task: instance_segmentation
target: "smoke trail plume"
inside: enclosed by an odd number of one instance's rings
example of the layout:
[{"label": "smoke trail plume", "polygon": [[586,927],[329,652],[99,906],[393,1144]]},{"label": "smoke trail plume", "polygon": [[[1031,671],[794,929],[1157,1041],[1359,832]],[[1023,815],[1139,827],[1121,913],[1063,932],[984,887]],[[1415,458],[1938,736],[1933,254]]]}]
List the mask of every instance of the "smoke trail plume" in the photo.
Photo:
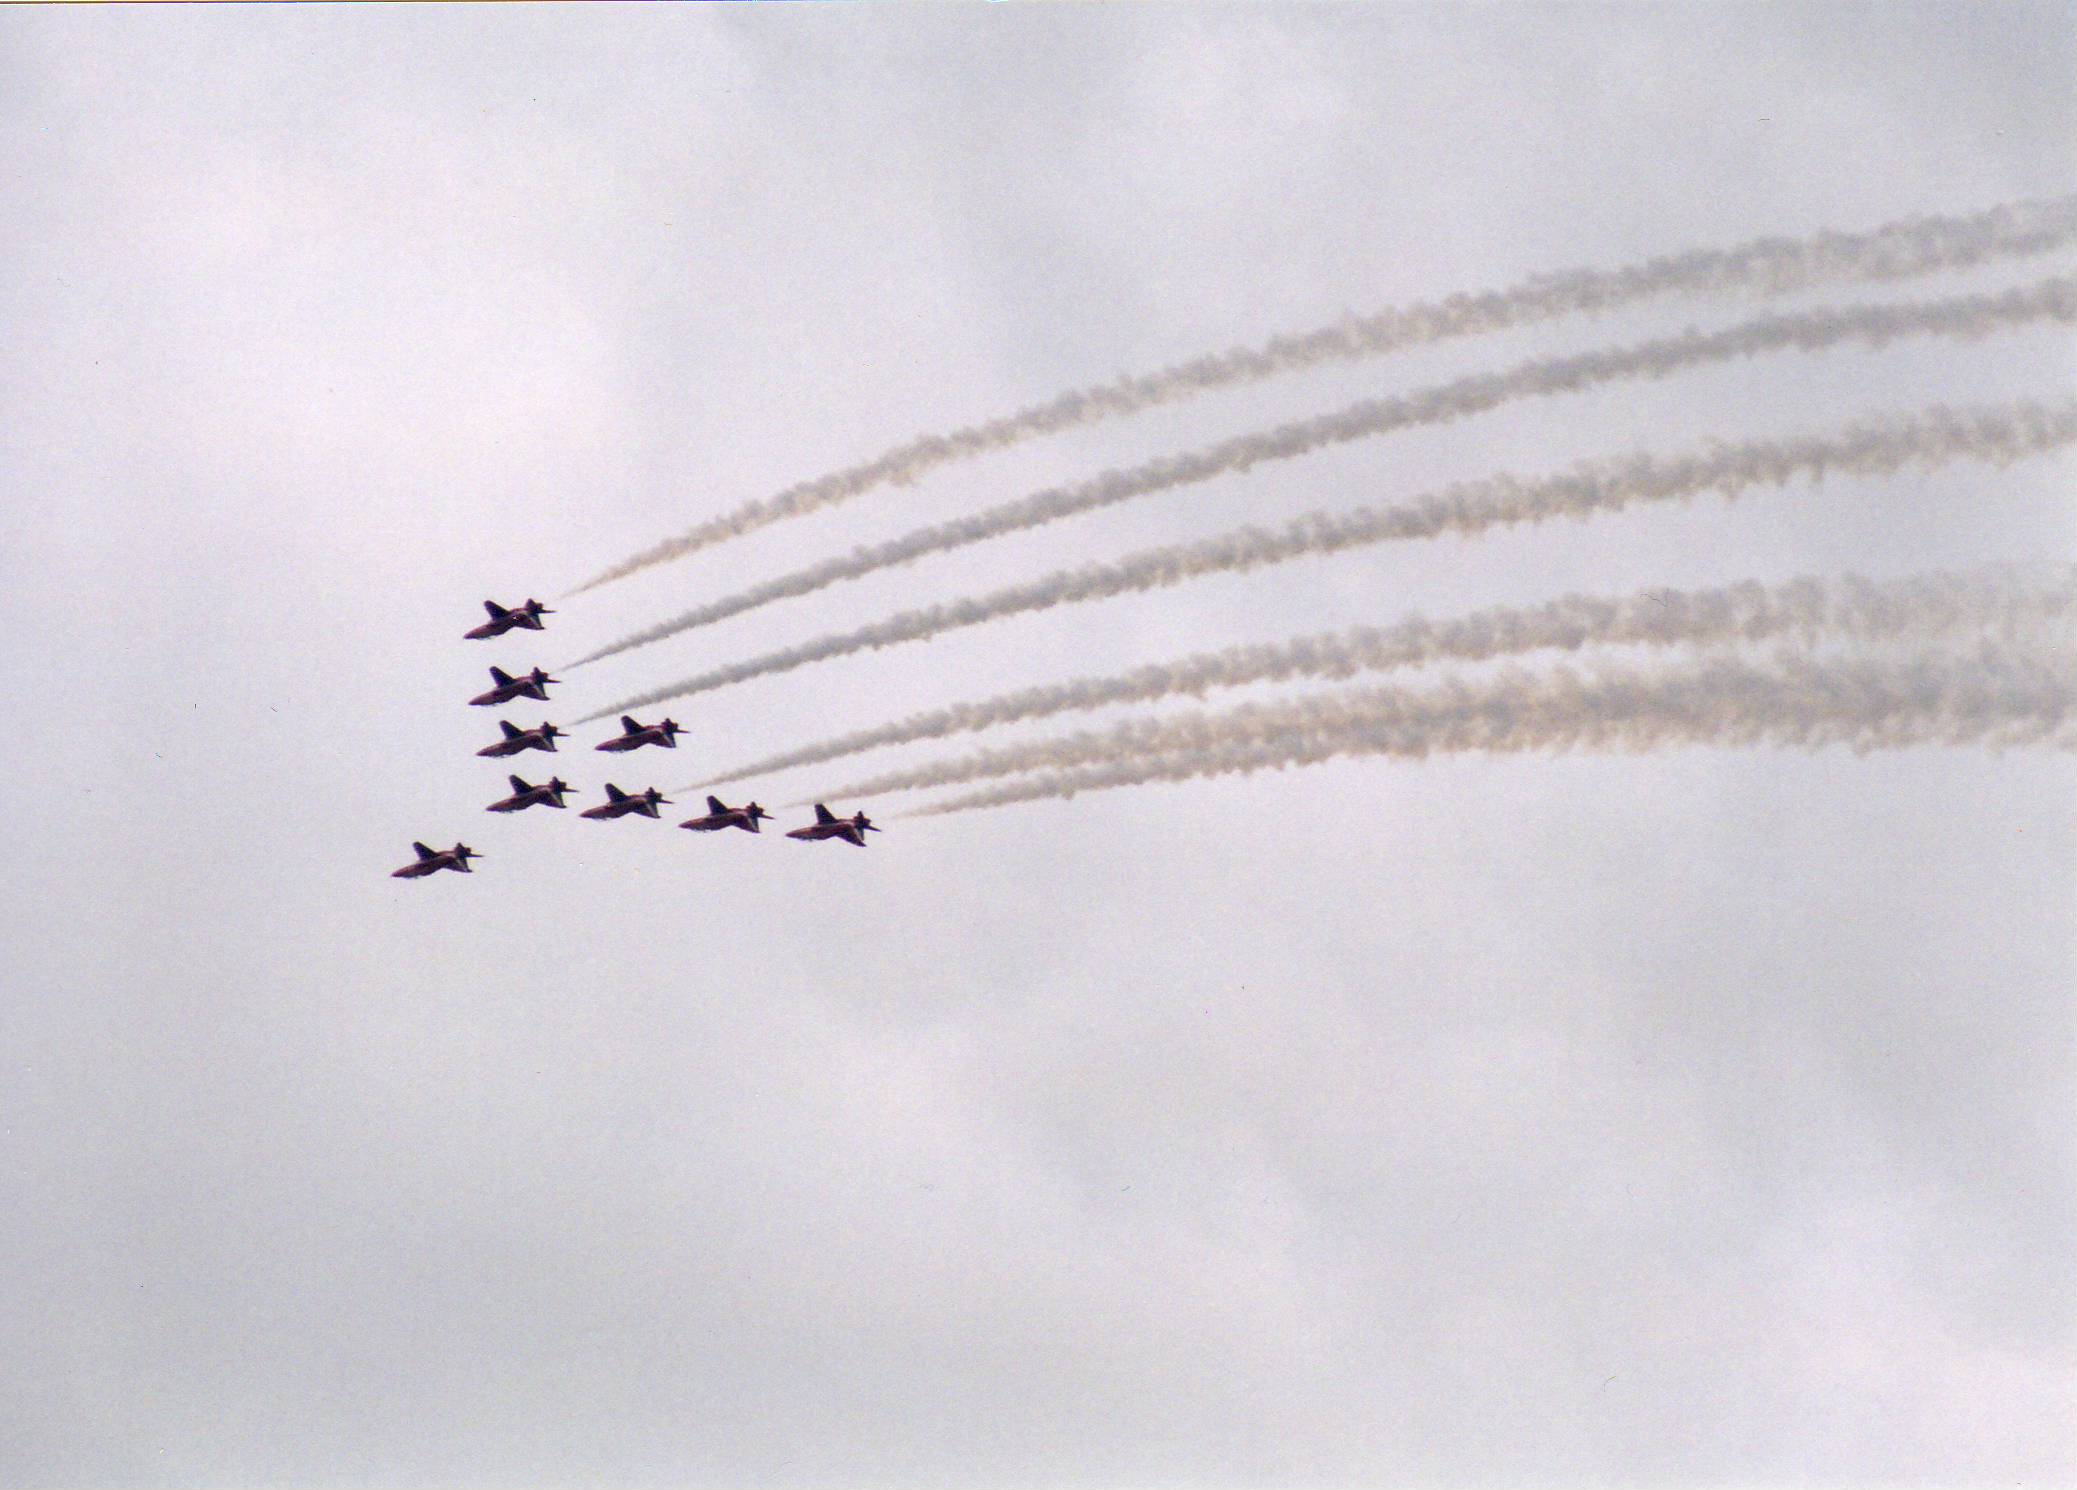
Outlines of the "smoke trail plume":
[{"label": "smoke trail plume", "polygon": [[2064,647],[2016,654],[1988,647],[1966,658],[1928,656],[1888,662],[1783,657],[1770,666],[1717,658],[1666,669],[1606,668],[1587,678],[1563,666],[1539,675],[1515,668],[1491,683],[1455,682],[1434,688],[1361,690],[1126,727],[1105,734],[1062,737],[1053,769],[920,807],[908,816],[927,816],[1124,786],[1312,764],[1349,754],[1419,758],[1443,752],[1598,750],[1641,752],[1677,745],[1822,747],[1839,743],[1860,751],[1916,745],[2039,745],[2077,749],[2077,651]]},{"label": "smoke trail plume", "polygon": [[1961,458],[2003,463],[2077,441],[2077,402],[2049,407],[2020,403],[1862,422],[1829,434],[1706,446],[1673,456],[1636,455],[1612,461],[1584,462],[1553,477],[1531,480],[1505,475],[1453,485],[1403,504],[1300,516],[1279,529],[1245,528],[1197,542],[1151,549],[1108,563],[1070,569],[974,598],[905,611],[850,632],[833,633],[657,688],[587,715],[585,722],[850,654],[905,643],[1016,614],[1184,582],[1188,579],[1384,542],[1477,533],[1493,526],[1615,510],[1637,502],[1682,499],[1712,490],[1730,498],[1757,484],[1782,484],[1798,476],[1887,474],[1914,464],[1930,467]]},{"label": "smoke trail plume", "polygon": [[1663,377],[1694,366],[1793,348],[1809,352],[1853,341],[1876,348],[1905,335],[1979,336],[2036,320],[2077,321],[2077,278],[2057,277],[2008,292],[1768,316],[1716,332],[1695,331],[1627,347],[1528,362],[1503,372],[1475,375],[1393,397],[1361,401],[1336,412],[1223,441],[1200,450],[1105,473],[1076,485],[1047,489],[969,516],[940,523],[790,573],[690,610],[595,651],[567,666],[576,667],[762,606],[887,568],[1100,508],[1334,445],[1416,426],[1450,422],[1519,398],[1568,393],[1610,380]]},{"label": "smoke trail plume", "polygon": [[[2006,569],[1924,574],[1878,583],[1852,576],[1832,582],[1806,576],[1774,587],[1754,582],[1692,592],[1661,588],[1621,598],[1569,595],[1536,607],[1492,609],[1441,621],[1414,616],[1395,624],[1229,648],[1112,675],[1032,688],[918,715],[755,763],[716,781],[844,756],[853,752],[1076,711],[1299,677],[1345,679],[1362,672],[1417,667],[1444,661],[1476,662],[1546,649],[1576,651],[1593,645],[1712,646],[1790,638],[1810,643],[1822,637],[1873,643],[1959,632],[2013,636],[2077,618],[2077,566],[2060,566],[2025,577]],[[979,776],[1050,765],[1042,742],[1038,759],[1025,759],[1019,746],[887,772],[817,794],[832,799],[938,787]]]},{"label": "smoke trail plume", "polygon": [[1074,392],[981,424],[909,441],[874,458],[748,503],[619,562],[577,587],[580,592],[780,521],[849,499],[884,484],[905,484],[934,468],[1080,425],[1131,413],[1223,387],[1253,382],[1291,371],[1577,314],[1611,310],[1663,295],[1779,295],[1837,284],[1893,280],[2055,250],[2077,238],[2077,196],[2006,205],[1970,216],[1908,218],[1859,234],[1823,233],[1807,239],[1766,238],[1727,249],[1692,251],[1614,270],[1581,269],[1533,277],[1507,290],[1464,294],[1398,307],[1249,348],[1237,349]]}]

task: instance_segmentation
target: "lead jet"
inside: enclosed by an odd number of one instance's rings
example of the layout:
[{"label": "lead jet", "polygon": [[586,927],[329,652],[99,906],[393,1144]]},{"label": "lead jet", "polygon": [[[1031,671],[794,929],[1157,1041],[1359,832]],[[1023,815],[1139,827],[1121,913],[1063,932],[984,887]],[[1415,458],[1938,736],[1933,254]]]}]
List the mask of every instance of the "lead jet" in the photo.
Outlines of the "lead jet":
[{"label": "lead jet", "polygon": [[415,862],[392,872],[392,877],[407,878],[425,877],[443,869],[467,873],[473,872],[468,860],[483,857],[459,842],[450,850],[435,850],[423,843],[414,841],[413,846],[417,856]]},{"label": "lead jet", "polygon": [[554,740],[564,735],[555,725],[546,722],[532,730],[522,731],[507,721],[499,721],[503,739],[475,753],[484,757],[500,757],[509,756],[531,749],[554,753],[558,750]]},{"label": "lead jet", "polygon": [[597,744],[596,750],[611,752],[631,751],[645,745],[656,745],[675,749],[675,736],[683,732],[673,720],[666,718],[659,725],[643,726],[631,716],[621,716],[623,735]]},{"label": "lead jet", "polygon": [[811,825],[787,832],[786,837],[807,841],[837,838],[860,847],[865,847],[864,832],[881,830],[872,824],[862,811],[849,818],[836,818],[823,804],[817,803],[815,807],[816,821]]},{"label": "lead jet", "polygon": [[488,599],[483,604],[491,619],[465,633],[465,639],[487,639],[497,637],[514,628],[521,628],[539,631],[545,629],[541,617],[555,612],[530,598],[521,609],[509,610]]},{"label": "lead jet", "polygon": [[557,776],[544,785],[529,785],[517,774],[507,777],[514,793],[510,797],[489,805],[486,810],[503,813],[519,811],[536,805],[565,808],[564,795],[572,789]]},{"label": "lead jet", "polygon": [[659,818],[658,804],[668,805],[669,801],[653,787],[640,794],[629,795],[610,783],[605,786],[608,802],[585,811],[580,815],[585,818],[602,820],[616,818],[633,813],[654,819]]},{"label": "lead jet", "polygon": [[738,808],[729,808],[717,798],[710,795],[706,799],[709,810],[707,815],[689,820],[679,825],[683,828],[704,832],[711,832],[731,827],[739,828],[752,833],[760,833],[759,822],[770,817],[755,801]]},{"label": "lead jet", "polygon": [[493,666],[489,670],[495,685],[492,689],[470,700],[472,706],[495,706],[523,697],[547,701],[547,685],[560,682],[537,667],[530,674],[516,678]]}]

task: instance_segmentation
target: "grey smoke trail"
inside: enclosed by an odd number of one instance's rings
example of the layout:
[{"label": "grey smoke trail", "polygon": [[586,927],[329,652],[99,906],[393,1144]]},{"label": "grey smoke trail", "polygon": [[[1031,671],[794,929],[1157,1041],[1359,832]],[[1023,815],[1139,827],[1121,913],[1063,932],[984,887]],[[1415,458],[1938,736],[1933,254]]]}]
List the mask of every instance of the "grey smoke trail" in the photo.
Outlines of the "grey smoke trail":
[{"label": "grey smoke trail", "polygon": [[1503,372],[1474,375],[1396,396],[1361,401],[1344,409],[1101,475],[1075,485],[1049,488],[968,516],[918,529],[720,598],[609,644],[565,666],[576,667],[784,599],[797,597],[879,570],[1137,498],[1334,445],[1416,426],[1446,423],[1521,398],[1563,394],[1612,380],[1665,377],[1686,368],[1781,350],[1814,351],[1851,342],[1877,348],[1907,334],[1976,337],[2037,320],[2077,322],[2077,278],[2055,277],[1999,294],[1828,309],[1764,317],[1716,332],[1696,331],[1625,347],[1524,363]]},{"label": "grey smoke trail", "polygon": [[[1539,650],[1624,645],[1666,647],[1830,638],[1870,643],[1959,632],[2012,635],[2077,618],[2077,566],[2060,566],[2025,577],[2006,569],[1924,574],[1879,583],[1851,576],[1833,582],[1805,576],[1773,587],[1750,581],[1731,587],[1692,591],[1658,589],[1620,598],[1569,595],[1536,607],[1492,609],[1441,621],[1414,616],[1388,627],[1370,627],[1204,653],[1119,674],[1033,688],[936,711],[771,758],[717,780],[834,758],[861,750],[1087,709],[1299,677],[1345,679],[1361,672],[1423,666],[1443,661],[1481,661]],[[1041,741],[1032,760],[1017,746],[887,772],[817,794],[832,800],[943,786],[974,777],[1048,766],[1050,744]]]},{"label": "grey smoke trail", "polygon": [[1641,752],[1677,745],[1751,746],[1769,744],[1814,749],[1839,743],[1860,751],[1916,745],[2039,745],[2077,749],[2077,651],[2066,646],[2018,654],[1990,647],[1965,658],[1930,656],[1887,662],[1783,657],[1770,666],[1718,658],[1665,669],[1607,668],[1588,678],[1561,666],[1541,675],[1514,668],[1493,683],[1455,682],[1434,688],[1361,690],[1131,726],[1107,733],[1062,737],[1054,769],[926,805],[906,815],[927,816],[1125,786],[1318,763],[1344,755],[1420,757],[1443,752],[1597,750]]},{"label": "grey smoke trail", "polygon": [[2077,196],[2006,205],[1969,216],[1906,218],[1857,235],[1828,232],[1806,239],[1766,238],[1727,249],[1692,251],[1610,271],[1582,269],[1536,276],[1512,288],[1402,306],[1270,342],[1259,348],[1230,350],[1055,398],[991,421],[899,445],[869,461],[807,481],[708,521],[600,572],[571,593],[581,592],[773,523],[849,499],[884,484],[905,484],[934,468],[1083,424],[1132,413],[1218,388],[1257,381],[1287,372],[1576,314],[1601,312],[1666,295],[1779,295],[1843,283],[1888,281],[2050,251],[2077,239]]},{"label": "grey smoke trail", "polygon": [[1731,497],[1754,485],[1784,483],[1798,476],[1887,474],[1913,464],[1930,467],[1961,458],[2003,463],[2077,441],[2077,402],[2048,407],[2019,403],[1861,422],[1828,434],[1705,446],[1674,456],[1635,455],[1611,461],[1584,462],[1555,476],[1530,481],[1505,475],[1453,485],[1403,504],[1300,516],[1278,529],[1244,528],[1198,542],[1151,549],[1108,563],[1065,570],[974,598],[905,611],[850,632],[833,633],[648,691],[585,716],[585,722],[850,654],[910,642],[1023,612],[1181,583],[1188,579],[1377,543],[1476,533],[1497,525],[1614,510],[1638,502],[1683,499],[1709,490]]}]

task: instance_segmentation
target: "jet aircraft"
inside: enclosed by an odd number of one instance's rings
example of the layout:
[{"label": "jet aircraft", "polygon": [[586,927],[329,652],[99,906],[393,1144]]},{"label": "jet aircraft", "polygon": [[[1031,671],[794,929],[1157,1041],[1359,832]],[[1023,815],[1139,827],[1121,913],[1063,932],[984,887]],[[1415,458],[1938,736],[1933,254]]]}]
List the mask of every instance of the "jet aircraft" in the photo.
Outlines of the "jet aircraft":
[{"label": "jet aircraft", "polygon": [[596,749],[609,752],[622,752],[631,751],[645,745],[657,745],[675,749],[675,736],[683,731],[673,720],[666,718],[659,725],[643,726],[631,716],[621,716],[623,735],[598,744]]},{"label": "jet aircraft", "polygon": [[620,817],[633,812],[653,819],[660,817],[658,806],[670,802],[653,787],[640,794],[629,795],[610,783],[605,788],[608,799],[606,803],[582,812],[581,817],[601,820]]},{"label": "jet aircraft", "polygon": [[817,803],[815,807],[816,821],[809,826],[789,831],[785,836],[805,841],[839,838],[856,846],[865,847],[864,831],[880,831],[862,811],[849,818],[836,818],[823,804]]},{"label": "jet aircraft", "polygon": [[530,597],[523,607],[511,611],[487,599],[483,604],[491,619],[465,633],[465,639],[487,639],[497,637],[516,627],[538,631],[545,629],[541,617],[555,612]]},{"label": "jet aircraft", "polygon": [[522,731],[507,721],[499,721],[503,739],[475,753],[484,757],[501,757],[514,755],[530,748],[553,753],[558,751],[554,741],[565,734],[551,723],[546,722],[532,730]]},{"label": "jet aircraft", "polygon": [[392,877],[407,878],[425,877],[443,869],[471,873],[470,859],[483,857],[459,841],[451,850],[435,850],[423,843],[414,841],[413,846],[417,856],[414,862],[393,872]]},{"label": "jet aircraft", "polygon": [[716,797],[709,795],[706,800],[709,811],[707,815],[689,820],[679,825],[683,828],[704,832],[711,832],[730,827],[739,828],[752,833],[760,833],[759,822],[771,816],[753,801],[744,807],[729,808]]},{"label": "jet aircraft", "polygon": [[515,774],[507,777],[513,791],[512,796],[489,805],[486,810],[503,813],[516,812],[536,805],[565,808],[564,795],[572,789],[558,776],[541,785],[531,785]]},{"label": "jet aircraft", "polygon": [[546,685],[560,682],[537,667],[530,674],[515,678],[494,666],[489,669],[496,686],[469,701],[474,706],[495,706],[523,697],[545,701],[547,697]]}]

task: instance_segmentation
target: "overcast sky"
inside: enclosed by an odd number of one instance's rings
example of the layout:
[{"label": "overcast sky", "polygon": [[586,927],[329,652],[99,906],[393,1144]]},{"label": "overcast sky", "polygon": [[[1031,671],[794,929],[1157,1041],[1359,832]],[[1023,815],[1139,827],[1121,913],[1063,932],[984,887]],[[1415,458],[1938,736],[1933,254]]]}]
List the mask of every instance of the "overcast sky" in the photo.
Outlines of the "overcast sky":
[{"label": "overcast sky", "polygon": [[[484,667],[550,665],[750,580],[1046,485],[1450,376],[1750,315],[1741,303],[1665,302],[1242,387],[957,466],[571,600],[544,635],[464,643],[484,597],[545,597],[699,519],[886,448],[1119,374],[1525,274],[2077,190],[2077,10],[1869,7],[184,7],[9,9],[0,20],[0,685],[8,722],[0,862],[0,1483],[13,1486],[2066,1484],[2077,1478],[2076,767],[2052,751],[1742,752],[1366,761],[898,823],[859,851],[668,826],[579,821],[603,781],[657,787],[930,705],[1232,643],[1559,595],[2072,555],[2072,457],[1916,473],[1358,553],[1013,621],[689,702],[676,754],[523,756],[582,787],[571,811],[493,818]],[[1139,545],[1469,477],[1949,403],[2065,396],[2077,379],[2067,330],[1769,357],[1353,444],[864,580],[584,668],[527,725],[816,633]],[[2067,255],[1804,302],[1956,293],[2069,268]],[[475,875],[393,881],[414,837],[484,852]],[[748,786],[767,805],[859,773],[849,763]]]}]

